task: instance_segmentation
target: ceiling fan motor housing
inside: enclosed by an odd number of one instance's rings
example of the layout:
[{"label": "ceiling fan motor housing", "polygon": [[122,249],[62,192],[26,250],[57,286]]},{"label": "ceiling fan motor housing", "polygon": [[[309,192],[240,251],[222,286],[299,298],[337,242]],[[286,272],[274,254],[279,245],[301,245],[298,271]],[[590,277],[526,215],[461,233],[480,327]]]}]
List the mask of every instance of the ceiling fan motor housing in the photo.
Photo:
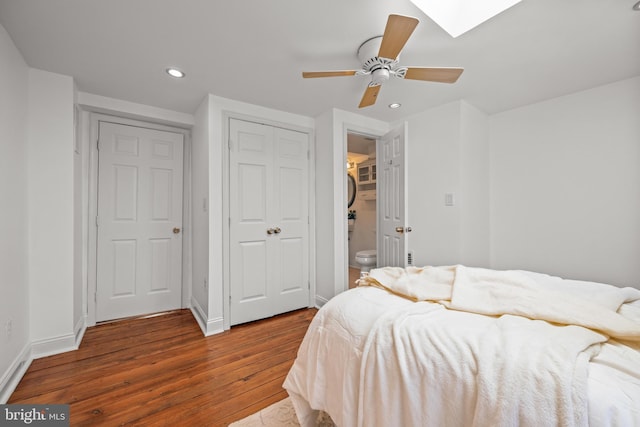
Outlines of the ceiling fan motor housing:
[{"label": "ceiling fan motor housing", "polygon": [[390,75],[389,69],[385,68],[379,68],[372,71],[372,77],[371,81],[369,85],[371,86],[375,86],[380,85],[388,80]]},{"label": "ceiling fan motor housing", "polygon": [[357,51],[357,55],[362,64],[363,70],[363,74],[371,74],[372,79],[369,86],[375,86],[380,85],[388,80],[390,75],[395,75],[395,70],[398,64],[399,58],[387,58],[379,57],[378,54],[383,36],[377,36],[367,40],[361,44]]}]

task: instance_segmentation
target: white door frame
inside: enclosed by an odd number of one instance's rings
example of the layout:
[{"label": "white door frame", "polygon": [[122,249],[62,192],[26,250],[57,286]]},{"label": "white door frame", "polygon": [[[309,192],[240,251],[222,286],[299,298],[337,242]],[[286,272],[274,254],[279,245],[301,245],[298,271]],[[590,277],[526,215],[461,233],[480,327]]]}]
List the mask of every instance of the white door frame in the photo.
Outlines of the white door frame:
[{"label": "white door frame", "polygon": [[98,152],[97,145],[100,121],[184,134],[183,199],[183,220],[182,281],[182,293],[181,302],[182,308],[188,308],[191,297],[191,247],[192,236],[191,217],[191,152],[190,133],[188,129],[174,127],[156,123],[130,119],[99,113],[89,112],[90,125],[88,146],[89,150],[88,193],[88,207],[87,286],[85,293],[86,303],[87,326],[94,326],[96,322],[96,301],[95,297],[97,289],[97,230],[96,219],[98,211]]},{"label": "white door frame", "polygon": [[315,204],[315,140],[313,129],[291,124],[233,112],[223,111],[222,118],[222,131],[224,146],[222,151],[223,155],[222,187],[223,193],[223,222],[222,226],[223,262],[223,330],[230,330],[230,243],[229,225],[230,221],[230,162],[229,139],[229,119],[237,119],[305,133],[309,135],[309,152],[308,161],[309,181],[308,185],[309,197],[309,277],[310,282],[308,307],[315,307],[316,281],[316,271]]}]

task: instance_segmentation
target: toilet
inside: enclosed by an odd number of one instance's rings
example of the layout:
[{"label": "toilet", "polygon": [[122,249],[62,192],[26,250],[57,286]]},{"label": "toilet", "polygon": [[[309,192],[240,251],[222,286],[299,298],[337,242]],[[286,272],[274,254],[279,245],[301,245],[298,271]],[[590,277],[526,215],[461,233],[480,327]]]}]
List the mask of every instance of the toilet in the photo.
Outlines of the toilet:
[{"label": "toilet", "polygon": [[355,261],[359,264],[361,268],[361,272],[369,272],[371,268],[376,267],[377,263],[377,250],[364,250],[356,252]]}]

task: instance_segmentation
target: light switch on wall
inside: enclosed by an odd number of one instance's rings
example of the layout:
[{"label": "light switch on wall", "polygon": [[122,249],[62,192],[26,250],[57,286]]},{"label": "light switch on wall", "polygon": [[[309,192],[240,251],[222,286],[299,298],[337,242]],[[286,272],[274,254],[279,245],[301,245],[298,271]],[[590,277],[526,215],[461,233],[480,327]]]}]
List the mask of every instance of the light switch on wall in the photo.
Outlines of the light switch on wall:
[{"label": "light switch on wall", "polygon": [[455,205],[455,201],[454,194],[452,193],[445,193],[445,206],[453,206]]}]

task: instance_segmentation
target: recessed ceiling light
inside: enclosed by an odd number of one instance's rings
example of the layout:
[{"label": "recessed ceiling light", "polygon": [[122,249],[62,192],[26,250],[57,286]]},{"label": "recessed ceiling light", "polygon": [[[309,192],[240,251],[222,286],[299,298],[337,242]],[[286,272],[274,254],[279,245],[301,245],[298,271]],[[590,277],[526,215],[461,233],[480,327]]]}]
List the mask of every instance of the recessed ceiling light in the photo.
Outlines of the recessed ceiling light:
[{"label": "recessed ceiling light", "polygon": [[175,78],[183,78],[185,75],[185,73],[180,70],[176,68],[167,68],[166,71],[169,75]]},{"label": "recessed ceiling light", "polygon": [[391,103],[393,104],[389,104],[388,107],[392,109],[396,109],[401,107],[401,104],[399,103]]},{"label": "recessed ceiling light", "polygon": [[640,1],[636,2],[638,3],[635,3],[633,7],[631,8],[636,11],[640,11]]}]

